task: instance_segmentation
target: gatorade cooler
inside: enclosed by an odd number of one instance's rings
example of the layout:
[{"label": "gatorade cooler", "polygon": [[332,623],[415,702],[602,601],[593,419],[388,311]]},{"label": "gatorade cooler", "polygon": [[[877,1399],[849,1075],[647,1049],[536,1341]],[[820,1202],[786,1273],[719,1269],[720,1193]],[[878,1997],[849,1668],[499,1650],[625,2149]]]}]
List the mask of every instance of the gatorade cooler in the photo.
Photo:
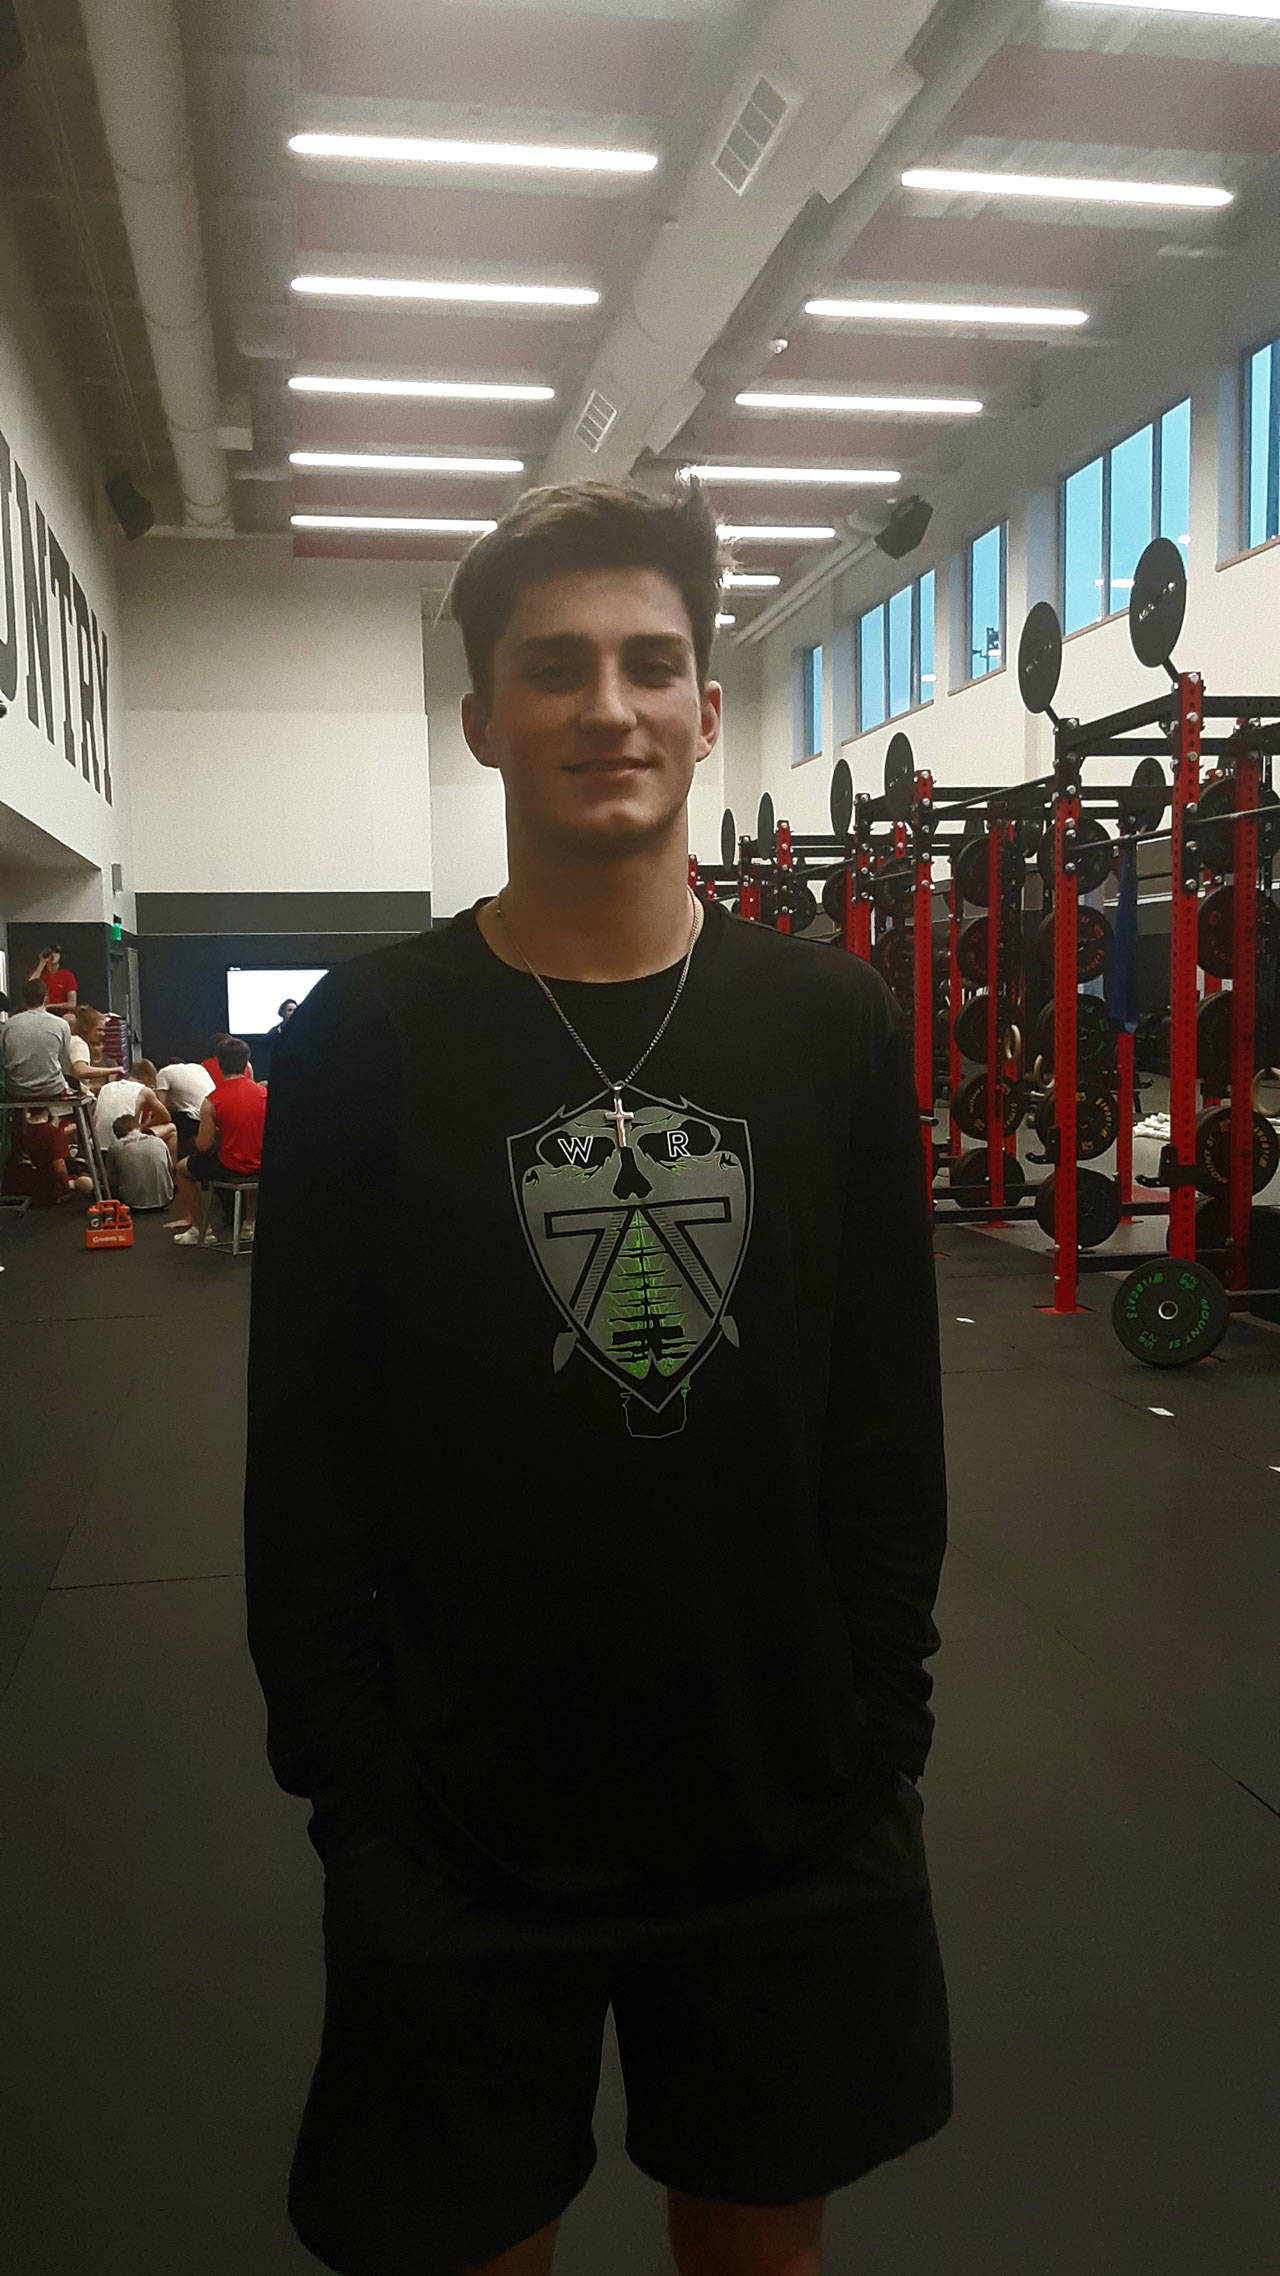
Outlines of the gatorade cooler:
[{"label": "gatorade cooler", "polygon": [[91,1250],[127,1248],[134,1246],[134,1234],[130,1209],[127,1205],[112,1198],[89,1205],[85,1247]]}]

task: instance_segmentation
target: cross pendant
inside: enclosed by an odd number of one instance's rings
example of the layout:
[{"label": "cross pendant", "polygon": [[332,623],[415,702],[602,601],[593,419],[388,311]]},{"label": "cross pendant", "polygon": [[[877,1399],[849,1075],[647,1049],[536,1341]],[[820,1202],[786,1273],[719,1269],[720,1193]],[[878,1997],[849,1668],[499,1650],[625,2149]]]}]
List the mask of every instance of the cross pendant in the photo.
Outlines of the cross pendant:
[{"label": "cross pendant", "polygon": [[612,1115],[617,1135],[617,1140],[620,1152],[627,1150],[628,1141],[625,1125],[634,1120],[636,1115],[623,1111],[621,1092],[615,1089],[613,1093],[614,1102]]}]

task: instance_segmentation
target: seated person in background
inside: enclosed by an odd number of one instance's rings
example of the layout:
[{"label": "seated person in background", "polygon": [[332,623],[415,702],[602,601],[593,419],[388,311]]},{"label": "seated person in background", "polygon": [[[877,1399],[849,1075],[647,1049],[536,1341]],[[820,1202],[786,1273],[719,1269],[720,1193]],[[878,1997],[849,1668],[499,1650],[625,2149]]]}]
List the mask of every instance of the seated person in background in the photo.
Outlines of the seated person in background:
[{"label": "seated person in background", "polygon": [[142,1130],[137,1113],[125,1113],[116,1117],[113,1126],[112,1168],[119,1198],[133,1210],[152,1210],[167,1207],[174,1197],[174,1176],[168,1147],[158,1133]]},{"label": "seated person in background", "polygon": [[221,1072],[216,1054],[224,1044],[231,1039],[227,1032],[221,1031],[207,1037],[203,1048],[204,1054],[200,1063],[210,1077],[211,1082],[215,1087],[221,1080]]},{"label": "seated person in background", "polygon": [[[200,1188],[215,1180],[256,1177],[260,1167],[267,1098],[266,1086],[253,1080],[246,1041],[228,1037],[217,1054],[221,1080],[202,1106],[195,1148],[177,1168],[177,1185],[187,1228],[175,1232],[175,1245],[199,1244]],[[251,1238],[257,1194],[245,1196],[245,1227]],[[206,1239],[215,1239],[211,1227]]]},{"label": "seated person in background", "polygon": [[70,1031],[66,1020],[47,1010],[44,979],[27,979],[21,989],[22,1009],[7,1020],[0,1032],[0,1068],[6,1095],[12,1098],[65,1096],[82,1088],[70,1054]]},{"label": "seated person in background", "polygon": [[119,1076],[120,1069],[102,1057],[102,1043],[107,1016],[92,1006],[80,1003],[67,1015],[70,1034],[70,1052],[73,1065],[83,1084],[95,1093],[102,1084]]},{"label": "seated person in background", "polygon": [[199,1063],[173,1061],[161,1067],[155,1088],[172,1116],[177,1132],[177,1157],[183,1159],[195,1143],[202,1106],[221,1078],[220,1071],[216,1079]]},{"label": "seated person in background", "polygon": [[135,1058],[128,1078],[119,1077],[104,1084],[98,1095],[94,1111],[94,1129],[100,1151],[107,1157],[112,1146],[114,1122],[122,1114],[137,1114],[144,1128],[154,1128],[169,1150],[171,1161],[177,1158],[177,1132],[168,1109],[156,1093],[157,1072],[152,1063],[144,1058]]},{"label": "seated person in background", "polygon": [[55,945],[42,950],[29,978],[33,980],[43,979],[46,987],[48,1002],[51,1008],[74,1008],[77,1003],[77,983],[75,973],[62,966],[60,948]]},{"label": "seated person in background", "polygon": [[4,1170],[2,1193],[7,1197],[25,1197],[37,1208],[51,1207],[80,1193],[91,1194],[93,1189],[90,1176],[69,1174],[67,1159],[72,1135],[65,1121],[53,1115],[48,1107],[32,1107],[20,1118],[23,1128],[11,1137],[11,1151]]}]

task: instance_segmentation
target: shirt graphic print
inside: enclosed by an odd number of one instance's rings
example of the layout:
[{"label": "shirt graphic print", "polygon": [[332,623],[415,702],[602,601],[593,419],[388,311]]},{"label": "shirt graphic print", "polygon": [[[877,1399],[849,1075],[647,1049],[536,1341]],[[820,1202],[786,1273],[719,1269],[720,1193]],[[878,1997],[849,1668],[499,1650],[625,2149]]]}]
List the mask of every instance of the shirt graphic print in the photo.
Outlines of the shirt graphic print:
[{"label": "shirt graphic print", "polygon": [[579,1351],[618,1385],[629,1435],[660,1438],[683,1430],[691,1378],[722,1337],[737,1347],[739,1330],[727,1308],[750,1236],[754,1186],[749,1132],[745,1121],[630,1087],[624,1094],[626,1142],[620,1149],[610,1092],[574,1109],[559,1108],[541,1124],[507,1140],[512,1185],[522,1229],[540,1277],[569,1325],[556,1337],[550,1356],[555,1373]]}]

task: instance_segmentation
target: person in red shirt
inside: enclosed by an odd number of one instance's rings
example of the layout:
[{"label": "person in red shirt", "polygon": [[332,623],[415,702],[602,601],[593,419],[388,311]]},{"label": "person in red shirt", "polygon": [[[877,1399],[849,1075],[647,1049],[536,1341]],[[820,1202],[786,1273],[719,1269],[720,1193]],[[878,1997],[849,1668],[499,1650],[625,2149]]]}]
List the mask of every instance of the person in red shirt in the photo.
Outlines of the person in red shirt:
[{"label": "person in red shirt", "polygon": [[92,1193],[92,1180],[87,1176],[72,1176],[66,1164],[72,1136],[66,1121],[53,1119],[48,1110],[28,1109],[22,1118],[22,1136],[15,1136],[3,1179],[3,1192],[6,1197],[25,1197],[38,1208],[52,1207],[80,1193]]},{"label": "person in red shirt", "polygon": [[[260,1167],[267,1098],[266,1085],[253,1080],[248,1045],[243,1039],[226,1037],[215,1056],[219,1076],[214,1090],[203,1102],[195,1143],[185,1160],[177,1165],[176,1178],[179,1199],[188,1223],[175,1233],[175,1245],[196,1245],[199,1241],[200,1189],[214,1180],[256,1179]],[[256,1204],[256,1193],[246,1195],[243,1233],[251,1240]],[[216,1239],[211,1226],[206,1238],[211,1243]]]},{"label": "person in red shirt", "polygon": [[75,973],[61,965],[61,949],[55,945],[41,951],[36,966],[28,977],[32,979],[41,979],[45,982],[47,1008],[56,1011],[72,1009],[77,1003],[77,982]]}]

